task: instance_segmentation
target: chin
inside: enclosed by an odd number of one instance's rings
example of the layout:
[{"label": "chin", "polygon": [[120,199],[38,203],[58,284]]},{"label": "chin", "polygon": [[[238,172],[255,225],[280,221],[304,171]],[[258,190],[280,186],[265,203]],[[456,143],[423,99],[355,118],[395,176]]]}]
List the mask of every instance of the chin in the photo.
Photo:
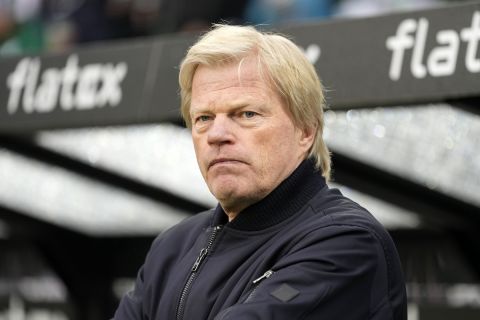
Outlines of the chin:
[{"label": "chin", "polygon": [[219,177],[214,180],[208,185],[210,190],[214,196],[218,198],[223,197],[221,198],[233,196],[238,193],[242,193],[241,185],[239,185],[239,179],[235,177]]},{"label": "chin", "polygon": [[235,190],[233,190],[226,188],[216,188],[216,189],[212,191],[212,193],[217,200],[221,202],[227,202],[231,201],[240,197]]},{"label": "chin", "polygon": [[[223,204],[232,203],[238,204],[239,203],[252,203],[262,199],[265,195],[265,190],[256,184],[252,184],[252,181],[238,181],[242,179],[237,177],[233,179],[229,178],[215,181],[215,183],[210,184],[209,188],[211,192],[218,201]],[[239,182],[245,182],[244,184]]]}]

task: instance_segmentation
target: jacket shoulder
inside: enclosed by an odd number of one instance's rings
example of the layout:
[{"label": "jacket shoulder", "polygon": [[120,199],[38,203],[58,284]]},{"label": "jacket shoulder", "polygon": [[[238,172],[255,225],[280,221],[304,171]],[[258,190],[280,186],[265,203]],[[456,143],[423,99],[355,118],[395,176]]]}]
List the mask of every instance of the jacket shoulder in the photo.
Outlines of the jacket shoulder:
[{"label": "jacket shoulder", "polygon": [[377,219],[366,209],[351,199],[346,197],[337,189],[327,189],[322,191],[311,201],[311,208],[317,217],[319,216],[322,224],[327,225],[342,225],[363,228],[371,232],[381,234],[387,233],[385,229]]},{"label": "jacket shoulder", "polygon": [[[379,281],[378,289],[385,283],[385,293],[390,303],[394,307],[393,311],[399,319],[406,318],[406,307],[405,305],[406,297],[402,267],[395,244],[389,233],[381,223],[366,209],[354,201],[342,195],[340,191],[336,189],[326,189],[321,192],[315,197],[311,203],[311,208],[314,213],[312,217],[316,222],[315,225],[322,230],[325,227],[332,227],[334,233],[340,236],[343,242],[348,242],[348,237],[344,237],[343,235],[353,229],[365,234],[369,234],[376,244],[375,246],[368,245],[364,246],[366,250],[377,250],[377,271],[384,269],[385,281]],[[352,237],[355,247],[359,247],[363,245]],[[377,294],[383,291],[377,290]]]},{"label": "jacket shoulder", "polygon": [[154,240],[150,252],[160,245],[160,243],[171,242],[177,246],[182,243],[188,243],[195,240],[199,233],[208,228],[212,219],[214,210],[210,209],[196,214],[190,217],[186,218],[177,224],[159,234]]}]

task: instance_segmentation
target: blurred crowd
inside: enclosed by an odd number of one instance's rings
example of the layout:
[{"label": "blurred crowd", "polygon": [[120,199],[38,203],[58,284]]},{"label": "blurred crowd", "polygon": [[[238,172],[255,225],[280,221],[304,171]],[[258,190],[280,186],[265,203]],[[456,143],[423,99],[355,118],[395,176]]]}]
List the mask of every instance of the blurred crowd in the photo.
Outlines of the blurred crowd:
[{"label": "blurred crowd", "polygon": [[0,55],[63,51],[81,43],[154,35],[167,33],[207,29],[213,23],[220,22],[242,24],[275,24],[310,19],[320,19],[333,16],[372,15],[397,10],[431,6],[448,0],[267,0],[0,0]]}]

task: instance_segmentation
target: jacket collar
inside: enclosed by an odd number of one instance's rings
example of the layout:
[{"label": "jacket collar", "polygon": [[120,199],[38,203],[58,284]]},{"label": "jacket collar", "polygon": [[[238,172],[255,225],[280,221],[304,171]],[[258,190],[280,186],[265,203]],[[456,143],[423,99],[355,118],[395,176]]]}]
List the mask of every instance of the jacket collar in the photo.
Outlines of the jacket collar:
[{"label": "jacket collar", "polygon": [[258,231],[275,225],[282,222],[296,213],[319,191],[326,186],[325,179],[321,176],[320,172],[316,169],[312,160],[304,160],[291,175],[287,178],[275,189],[263,199],[240,212],[234,220],[229,222],[226,214],[218,203],[214,213],[213,225],[223,224],[234,229],[250,231]]}]

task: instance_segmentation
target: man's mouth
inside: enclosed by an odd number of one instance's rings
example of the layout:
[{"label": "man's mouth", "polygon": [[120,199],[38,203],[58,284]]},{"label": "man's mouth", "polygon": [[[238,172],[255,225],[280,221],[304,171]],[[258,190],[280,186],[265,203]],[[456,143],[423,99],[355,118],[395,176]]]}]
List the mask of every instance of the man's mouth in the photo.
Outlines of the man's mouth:
[{"label": "man's mouth", "polygon": [[222,164],[237,163],[242,163],[244,162],[235,159],[225,158],[217,158],[219,159],[215,159],[210,162],[208,168],[210,168],[218,164]]}]

